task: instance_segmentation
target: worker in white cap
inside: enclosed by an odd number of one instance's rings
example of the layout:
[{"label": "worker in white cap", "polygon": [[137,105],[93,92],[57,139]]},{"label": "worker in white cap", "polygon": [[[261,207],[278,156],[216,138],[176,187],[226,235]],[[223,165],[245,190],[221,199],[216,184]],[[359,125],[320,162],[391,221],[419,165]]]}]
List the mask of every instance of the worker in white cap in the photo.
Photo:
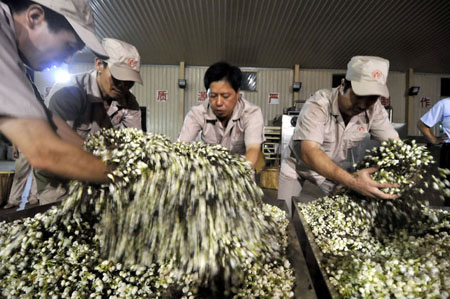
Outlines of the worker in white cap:
[{"label": "worker in white cap", "polygon": [[45,107],[39,93],[31,81],[26,70],[26,66],[33,70],[42,70],[50,66],[60,64],[68,59],[77,51],[83,48],[85,44],[98,55],[107,56],[100,42],[96,39],[93,18],[93,13],[88,0],[39,0],[35,1],[21,0],[1,0],[0,5],[0,69],[3,77],[0,81],[0,131],[10,139],[23,153],[34,168],[47,170],[64,177],[95,182],[108,182],[108,168],[101,160],[82,150],[78,141],[74,141],[78,146],[60,138],[55,132],[57,126],[59,131],[70,130],[64,121],[56,117],[52,117],[50,112]]},{"label": "worker in white cap", "polygon": [[[134,46],[120,40],[109,38],[104,38],[102,44],[109,58],[106,60],[96,57],[94,70],[84,73],[73,75],[68,83],[56,83],[50,92],[46,100],[50,111],[64,120],[79,135],[84,139],[103,128],[134,128],[141,129],[141,114],[139,105],[135,97],[130,91],[135,82],[142,84],[142,79],[140,75],[140,55]],[[37,181],[40,205],[52,202],[62,200],[66,194],[65,186],[68,182],[41,171],[35,171]]]},{"label": "worker in white cap", "polygon": [[376,140],[399,139],[399,135],[389,121],[387,112],[379,101],[380,97],[389,97],[389,92],[386,84],[389,68],[389,61],[380,57],[362,56],[354,56],[348,64],[345,79],[343,78],[340,86],[331,90],[320,90],[307,100],[300,112],[294,133],[291,139],[286,155],[281,164],[278,193],[278,198],[286,201],[287,205],[291,208],[292,202],[292,196],[299,196],[304,182],[308,180],[319,186],[324,194],[328,194],[334,190],[336,186],[343,185],[365,196],[388,199],[397,197],[383,192],[379,188],[393,187],[395,185],[379,183],[371,179],[370,175],[377,169],[364,169],[352,174],[340,166],[341,161],[346,160],[348,151],[357,146],[370,133]]}]

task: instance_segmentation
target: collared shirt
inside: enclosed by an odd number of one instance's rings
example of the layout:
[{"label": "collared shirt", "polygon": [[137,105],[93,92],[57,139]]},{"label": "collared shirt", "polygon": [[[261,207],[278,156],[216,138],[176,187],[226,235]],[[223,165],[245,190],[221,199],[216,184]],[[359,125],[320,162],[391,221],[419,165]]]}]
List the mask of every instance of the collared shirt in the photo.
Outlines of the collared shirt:
[{"label": "collared shirt", "polygon": [[392,138],[398,138],[398,134],[389,121],[386,110],[379,101],[367,110],[357,115],[352,117],[348,124],[346,125],[339,110],[338,99],[338,88],[331,90],[319,90],[310,98],[306,102],[301,110],[290,146],[295,149],[294,156],[297,155],[297,169],[302,177],[312,179],[319,185],[326,179],[312,170],[299,158],[299,146],[294,146],[295,141],[307,140],[319,143],[322,151],[334,162],[338,164],[346,159],[348,151],[357,146],[369,133],[376,139],[380,141],[386,140]]},{"label": "collared shirt", "polygon": [[[442,123],[443,130],[446,135],[450,137],[450,98],[444,98],[438,102],[426,113],[421,117],[421,121],[430,128],[434,126],[439,123]],[[450,139],[447,139],[443,142],[450,143]]]},{"label": "collared shirt", "polygon": [[134,95],[130,93],[120,99],[113,99],[107,111],[104,104],[97,81],[97,71],[94,70],[89,72],[73,75],[68,83],[59,83],[54,86],[47,97],[49,109],[68,123],[71,128],[75,130],[83,138],[104,128],[125,128],[129,127],[141,129],[141,114],[139,106]]},{"label": "collared shirt", "polygon": [[211,144],[219,144],[227,148],[231,153],[244,155],[246,152],[246,146],[253,145],[260,145],[264,139],[263,135],[264,123],[263,116],[260,108],[243,99],[239,99],[228,122],[227,127],[224,127],[212,110],[209,102],[200,105],[194,106],[186,116],[179,138],[180,141],[189,142],[194,141],[197,137],[199,132],[201,132],[201,138],[204,143]]},{"label": "collared shirt", "polygon": [[14,24],[10,9],[5,3],[0,2],[0,43],[1,47],[0,54],[0,75],[2,79],[0,81],[0,117],[9,117],[29,119],[37,119],[48,120],[45,105],[36,96],[32,84],[27,76],[24,64],[19,55]]}]

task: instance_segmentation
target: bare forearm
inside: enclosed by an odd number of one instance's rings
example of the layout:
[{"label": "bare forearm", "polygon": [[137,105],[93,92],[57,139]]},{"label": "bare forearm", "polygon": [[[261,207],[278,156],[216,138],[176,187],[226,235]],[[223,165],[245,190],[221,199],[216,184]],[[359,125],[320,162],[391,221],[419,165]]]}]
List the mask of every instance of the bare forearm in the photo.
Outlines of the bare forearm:
[{"label": "bare forearm", "polygon": [[247,148],[245,156],[247,160],[251,162],[251,166],[254,167],[257,161],[260,154],[260,146],[256,145],[257,146],[252,146],[249,148]]},{"label": "bare forearm", "polygon": [[363,169],[351,174],[346,171],[333,162],[320,148],[320,144],[310,141],[302,141],[301,148],[301,157],[304,162],[314,170],[328,179],[348,187],[365,196],[382,198],[387,199],[392,199],[397,197],[396,195],[388,194],[381,191],[380,188],[388,188],[395,187],[395,184],[381,183],[374,181],[371,176],[377,169],[375,168]]},{"label": "bare forearm", "polygon": [[425,136],[428,141],[434,144],[439,143],[438,138],[432,133],[431,128],[427,126],[420,120],[419,119],[417,126],[421,133]]},{"label": "bare forearm", "polygon": [[105,164],[99,159],[78,147],[60,140],[60,144],[53,149],[52,148],[47,156],[51,159],[45,164],[45,170],[49,171],[64,177],[86,181],[89,181],[99,183],[104,183],[108,182],[108,170]]},{"label": "bare forearm", "polygon": [[57,134],[64,140],[80,148],[82,148],[84,144],[84,139],[79,136],[75,131],[70,128],[68,124],[62,119],[59,116],[53,115],[53,119],[57,127]]},{"label": "bare forearm", "polygon": [[354,183],[354,178],[352,175],[332,161],[323,151],[317,148],[316,148],[305,151],[302,150],[302,160],[312,169],[329,180],[336,182],[343,185],[348,186]]},{"label": "bare forearm", "polygon": [[32,166],[37,169],[47,170],[61,176],[69,178],[100,183],[108,182],[107,175],[108,171],[106,166],[102,161],[91,154],[82,150],[82,149],[67,142],[58,137],[51,129],[46,121],[40,120],[4,118],[0,120],[0,130],[15,144],[19,147]]}]

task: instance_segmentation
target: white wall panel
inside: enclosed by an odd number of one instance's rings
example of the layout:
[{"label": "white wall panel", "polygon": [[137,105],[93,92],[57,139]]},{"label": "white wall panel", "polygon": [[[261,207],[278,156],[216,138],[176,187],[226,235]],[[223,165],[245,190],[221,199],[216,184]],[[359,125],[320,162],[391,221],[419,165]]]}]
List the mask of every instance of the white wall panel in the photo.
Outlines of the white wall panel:
[{"label": "white wall panel", "polygon": [[[143,81],[143,85],[135,84],[132,90],[140,105],[147,107],[147,131],[154,133],[167,135],[173,142],[178,137],[179,129],[181,126],[178,116],[181,113],[180,108],[178,90],[178,80],[179,66],[167,66],[145,65],[141,67],[141,74]],[[168,96],[166,102],[157,102],[157,90],[166,90]]]},{"label": "white wall panel", "polygon": [[[244,97],[245,99],[261,108],[264,116],[265,125],[271,124],[270,123],[276,115],[282,114],[283,108],[291,106],[293,93],[292,95],[293,70],[287,69],[277,69],[241,68],[242,71],[253,72],[257,72],[257,91],[243,91]],[[204,85],[203,80],[207,67],[186,67],[186,75],[187,85],[185,97],[185,115],[189,111],[191,107],[197,105],[202,103],[198,101],[199,93],[206,91]],[[278,92],[280,96],[279,104],[269,104],[268,97],[270,92]]]},{"label": "white wall panel", "polygon": [[[165,134],[174,141],[177,137],[182,126],[180,115],[185,116],[192,106],[200,104],[198,100],[199,92],[205,92],[203,78],[207,67],[190,66],[186,67],[185,77],[187,81],[187,86],[185,90],[184,111],[182,111],[179,98],[179,89],[177,85],[179,72],[179,66],[143,65],[140,71],[144,81],[143,85],[136,84],[132,90],[141,106],[147,106],[147,130],[154,133]],[[274,117],[282,113],[283,109],[292,105],[293,91],[292,93],[293,69],[249,68],[242,68],[243,71],[253,71],[258,73],[257,92],[244,91],[244,98],[262,108],[266,126],[270,124]],[[437,74],[415,73],[414,78],[414,84],[421,87],[419,94],[414,97],[414,117],[411,121],[415,123],[434,104],[440,99],[440,77],[450,77],[449,74]],[[299,99],[304,100],[310,97],[315,91],[325,88],[331,88],[333,74],[345,74],[345,70],[332,69],[328,70],[300,69],[300,79],[302,86]],[[393,108],[393,122],[401,123],[405,122],[406,97],[406,74],[402,72],[390,72],[387,83],[391,97],[391,104]],[[35,81],[42,94],[45,95],[47,89],[54,84],[54,70],[47,71],[35,73]],[[93,69],[93,64],[89,63],[69,65],[68,69],[70,73],[79,73]],[[156,101],[156,90],[168,90],[168,101],[164,103]],[[268,96],[269,92],[280,92],[280,104],[268,104]],[[425,98],[431,99],[427,107]],[[418,129],[414,135],[419,135]]]},{"label": "white wall panel", "polygon": [[330,89],[337,86],[332,86],[332,78],[333,74],[343,74],[344,77],[346,70],[324,70],[304,69],[303,70],[300,65],[300,82],[302,82],[302,87],[300,91],[300,100],[306,100],[311,96],[317,91],[321,89]]},{"label": "white wall panel", "polygon": [[[450,77],[450,74],[438,74],[418,73],[414,73],[414,86],[419,86],[420,88],[418,95],[414,96],[413,115],[413,123],[416,124],[420,117],[424,114],[436,103],[444,97],[440,97],[440,82],[442,77]],[[414,127],[415,129],[415,135],[422,135],[415,125]],[[435,134],[439,133],[438,132],[438,124],[433,129]]]},{"label": "white wall panel", "polygon": [[93,62],[91,63],[84,63],[70,64],[68,68],[69,72],[72,74],[76,74],[80,73],[87,72],[94,69],[95,67],[95,63]]},{"label": "white wall panel", "polygon": [[388,88],[390,93],[391,101],[391,105],[393,110],[393,114],[392,121],[395,123],[405,123],[406,119],[406,111],[405,113],[406,105],[406,74],[402,72],[389,72],[387,83]]},{"label": "white wall panel", "polygon": [[[203,102],[198,101],[200,91],[201,92],[206,92],[203,81],[204,75],[208,67],[195,67],[189,66],[185,68],[185,77],[187,82],[187,86],[185,89],[185,95],[184,116],[188,113],[191,107],[201,104]],[[181,131],[181,126],[180,129]]]},{"label": "white wall panel", "polygon": [[[278,115],[283,114],[283,109],[292,106],[293,90],[292,92],[293,74],[293,69],[254,69],[242,68],[243,71],[251,71],[257,72],[257,91],[252,92],[250,91],[244,91],[244,98],[260,107],[263,113],[265,125],[271,125],[271,121]],[[279,93],[279,104],[269,104],[269,93]]]}]

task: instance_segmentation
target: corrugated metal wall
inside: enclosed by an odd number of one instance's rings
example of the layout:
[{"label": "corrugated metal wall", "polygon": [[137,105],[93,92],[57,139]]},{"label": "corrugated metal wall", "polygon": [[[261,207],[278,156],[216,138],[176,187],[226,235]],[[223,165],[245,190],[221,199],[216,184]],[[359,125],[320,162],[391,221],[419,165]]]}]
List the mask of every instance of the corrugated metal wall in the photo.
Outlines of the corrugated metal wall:
[{"label": "corrugated metal wall", "polygon": [[185,77],[187,82],[187,86],[185,92],[184,117],[188,113],[191,107],[198,105],[202,103],[198,98],[206,100],[203,94],[203,98],[201,97],[201,93],[206,92],[203,81],[204,75],[208,67],[189,67],[189,66],[185,68]]},{"label": "corrugated metal wall", "polygon": [[[137,84],[133,87],[132,91],[141,106],[147,107],[147,131],[154,133],[167,135],[172,141],[176,140],[180,129],[182,125],[176,116],[181,113],[178,92],[178,66],[164,66],[146,65],[141,68],[141,75],[144,83],[143,85]],[[167,91],[167,101],[157,101],[157,91]]]},{"label": "corrugated metal wall", "polygon": [[332,74],[343,74],[345,77],[345,70],[325,70],[303,69],[300,68],[300,82],[302,82],[302,86],[300,92],[300,100],[306,100],[318,90],[323,89],[328,89],[332,88]]},{"label": "corrugated metal wall", "polygon": [[[186,67],[185,74],[187,85],[185,91],[184,112],[180,103],[178,82],[179,72],[179,66],[143,65],[140,71],[144,81],[143,85],[136,84],[132,90],[141,106],[147,107],[147,130],[154,133],[165,134],[173,140],[177,138],[182,125],[180,114],[185,115],[191,107],[200,104],[198,100],[200,93],[205,91],[203,84],[203,77],[207,67]],[[283,109],[292,105],[293,93],[292,89],[293,75],[293,69],[282,69],[242,68],[243,71],[253,71],[258,73],[257,92],[244,91],[244,98],[262,108],[266,125],[270,125],[274,117],[282,113]],[[413,113],[414,117],[411,121],[415,124],[422,115],[433,105],[440,100],[440,78],[445,77],[450,77],[448,74],[435,74],[415,73],[414,78],[414,85],[421,87],[419,94],[414,97]],[[302,86],[300,93],[300,99],[306,99],[319,89],[332,87],[332,74],[344,74],[346,70],[322,70],[300,69],[300,79]],[[401,72],[390,72],[387,83],[391,96],[391,104],[393,108],[393,122],[404,123],[406,114],[406,74]],[[49,88],[54,84],[54,75],[56,68],[48,71],[34,73],[36,84],[44,96]],[[68,69],[70,73],[79,73],[93,69],[93,64],[71,64]],[[269,104],[268,95],[272,92],[278,92],[280,96],[279,104]],[[167,91],[167,102],[157,102],[157,90]],[[414,135],[421,135],[416,128]]]},{"label": "corrugated metal wall", "polygon": [[406,119],[405,106],[406,108],[406,99],[405,95],[406,85],[406,74],[401,72],[389,72],[387,83],[388,88],[390,93],[391,101],[391,105],[393,110],[393,114],[392,121],[395,123],[405,123]]},{"label": "corrugated metal wall", "polygon": [[[164,66],[144,65],[141,69],[141,73],[144,83],[143,85],[137,84],[131,89],[140,105],[147,107],[147,131],[160,134],[165,134],[174,141],[177,137],[182,124],[175,116],[181,113],[178,95],[178,66]],[[44,98],[55,82],[54,76],[57,69],[52,69],[45,71],[35,73],[35,82]],[[68,68],[69,73],[73,74],[85,72],[94,69],[94,63],[83,63],[81,64],[71,64]],[[167,102],[161,102],[157,101],[157,90],[167,91]]]},{"label": "corrugated metal wall", "polygon": [[[441,79],[443,77],[450,77],[450,75],[438,74],[415,73],[413,78],[414,86],[419,86],[420,88],[418,95],[414,96],[413,115],[414,116],[413,123],[416,124],[420,117],[424,114],[436,103],[444,97],[440,97]],[[414,126],[415,130],[413,135],[421,135],[419,131],[415,125]],[[438,124],[434,128],[434,134],[438,134]]]},{"label": "corrugated metal wall", "polygon": [[[277,69],[241,68],[242,71],[249,72],[257,72],[257,91],[243,91],[244,98],[250,102],[261,107],[264,116],[265,124],[268,126],[276,115],[282,114],[283,108],[291,106],[293,93],[292,94],[293,71],[289,69]],[[185,114],[189,111],[191,107],[201,103],[198,99],[201,92],[206,92],[203,82],[204,75],[206,71],[207,67],[186,67],[186,73],[187,87],[185,97]],[[279,104],[269,104],[269,93],[274,92],[279,93]]]}]

